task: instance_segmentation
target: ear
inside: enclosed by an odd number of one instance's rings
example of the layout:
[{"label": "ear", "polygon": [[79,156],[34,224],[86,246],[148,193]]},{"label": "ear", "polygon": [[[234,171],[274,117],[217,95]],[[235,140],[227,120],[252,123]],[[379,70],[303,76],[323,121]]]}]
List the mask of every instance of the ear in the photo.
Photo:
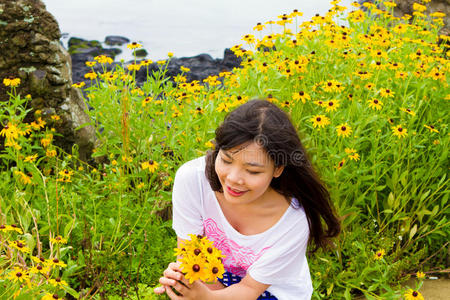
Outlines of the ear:
[{"label": "ear", "polygon": [[273,177],[275,178],[279,177],[282,173],[284,169],[284,166],[278,166],[280,167],[275,167],[274,174],[273,172]]}]

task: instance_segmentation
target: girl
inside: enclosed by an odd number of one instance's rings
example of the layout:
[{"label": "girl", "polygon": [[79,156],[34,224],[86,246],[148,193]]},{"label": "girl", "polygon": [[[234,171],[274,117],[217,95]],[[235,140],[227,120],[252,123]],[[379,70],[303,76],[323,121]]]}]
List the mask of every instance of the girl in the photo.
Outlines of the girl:
[{"label": "girl", "polygon": [[217,284],[205,284],[200,281],[189,284],[182,274],[179,262],[170,264],[159,281],[163,286],[154,289],[158,295],[166,292],[170,299],[232,299],[236,300],[257,299],[277,299],[284,300],[311,299],[312,285],[305,253],[309,241],[315,246],[314,250],[329,243],[329,239],[338,235],[340,231],[340,224],[335,214],[327,191],[316,175],[307,157],[298,135],[287,114],[271,102],[264,100],[252,100],[242,105],[230,113],[216,130],[215,149],[207,153],[206,157],[197,158],[182,165],[176,173],[173,190],[173,226],[178,238],[178,245],[191,234],[205,235],[226,256],[223,261],[226,272]]}]

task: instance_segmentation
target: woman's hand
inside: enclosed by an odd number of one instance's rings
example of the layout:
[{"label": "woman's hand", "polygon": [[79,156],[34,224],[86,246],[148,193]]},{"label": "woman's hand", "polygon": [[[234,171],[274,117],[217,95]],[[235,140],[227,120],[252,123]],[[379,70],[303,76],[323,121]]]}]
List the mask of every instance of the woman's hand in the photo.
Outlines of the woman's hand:
[{"label": "woman's hand", "polygon": [[[198,280],[190,284],[188,280],[184,276],[180,268],[181,262],[177,262],[175,263],[170,263],[167,269],[163,273],[164,277],[159,278],[159,282],[164,286],[155,288],[154,291],[157,294],[163,294],[165,291],[170,298],[170,299],[175,300],[181,299],[186,300],[193,300],[212,299],[209,295],[210,291],[208,287],[200,281]],[[181,295],[177,295],[172,289],[173,288]]]},{"label": "woman's hand", "polygon": [[172,286],[176,285],[177,281],[181,279],[182,274],[182,270],[180,268],[181,263],[179,262],[173,262],[168,265],[167,269],[163,272],[164,277],[160,277],[159,282],[164,286],[155,288],[154,291],[157,294],[162,294],[166,291],[166,287],[169,288]]}]

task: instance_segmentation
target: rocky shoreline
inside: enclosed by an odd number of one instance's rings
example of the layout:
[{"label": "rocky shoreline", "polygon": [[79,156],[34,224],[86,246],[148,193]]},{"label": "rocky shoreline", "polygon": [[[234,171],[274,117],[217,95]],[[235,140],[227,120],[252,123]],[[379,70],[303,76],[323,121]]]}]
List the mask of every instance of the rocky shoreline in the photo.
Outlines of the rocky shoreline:
[{"label": "rocky shoreline", "polygon": [[[175,76],[181,73],[180,67],[183,66],[190,69],[186,76],[188,82],[196,80],[201,81],[211,75],[217,75],[221,72],[226,71],[230,71],[234,68],[240,66],[242,60],[236,56],[229,48],[224,50],[224,55],[222,59],[214,59],[208,54],[201,54],[191,57],[171,57],[167,66],[166,76],[170,78]],[[74,83],[85,82],[87,86],[91,82],[83,76],[92,69],[85,64],[86,61],[93,61],[96,56],[101,55],[105,55],[114,59],[122,51],[118,48],[104,48],[99,41],[91,40],[92,41],[72,37],[68,43],[68,51],[72,60],[72,80]],[[126,37],[114,36],[108,36],[105,40],[104,44],[112,46],[117,45],[121,45],[131,42]],[[147,68],[141,68],[136,74],[136,81],[138,85],[143,84],[147,76]],[[157,71],[161,68],[156,61],[148,66],[149,74],[153,71]],[[111,65],[107,65],[108,70],[112,69],[115,65],[122,63],[114,61]],[[101,67],[97,65],[93,70],[100,71]],[[143,58],[138,58],[137,63],[145,59]],[[130,61],[123,64],[128,65],[134,61]],[[141,52],[145,56],[146,52]]]}]

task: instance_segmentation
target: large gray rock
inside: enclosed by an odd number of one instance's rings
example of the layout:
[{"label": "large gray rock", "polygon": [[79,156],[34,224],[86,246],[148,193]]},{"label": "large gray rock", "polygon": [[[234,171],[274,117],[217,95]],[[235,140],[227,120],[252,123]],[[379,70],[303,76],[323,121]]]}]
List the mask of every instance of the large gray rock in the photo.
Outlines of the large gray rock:
[{"label": "large gray rock", "polygon": [[70,56],[60,43],[61,34],[56,20],[46,9],[42,1],[38,0],[0,0],[0,94],[0,99],[8,99],[7,93],[8,89],[1,83],[4,78],[11,76],[21,78],[21,83],[17,90],[22,95],[30,94],[32,98],[31,106],[34,110],[41,109],[44,113],[44,119],[49,118],[53,114],[58,114],[62,120],[53,126],[62,137],[55,137],[55,143],[70,153],[72,147],[74,143],[79,145],[80,158],[87,159],[92,151],[95,140],[95,130],[90,126],[86,126],[79,130],[75,129],[89,121],[89,117],[85,112],[85,104],[79,90],[72,88],[72,64]]}]

